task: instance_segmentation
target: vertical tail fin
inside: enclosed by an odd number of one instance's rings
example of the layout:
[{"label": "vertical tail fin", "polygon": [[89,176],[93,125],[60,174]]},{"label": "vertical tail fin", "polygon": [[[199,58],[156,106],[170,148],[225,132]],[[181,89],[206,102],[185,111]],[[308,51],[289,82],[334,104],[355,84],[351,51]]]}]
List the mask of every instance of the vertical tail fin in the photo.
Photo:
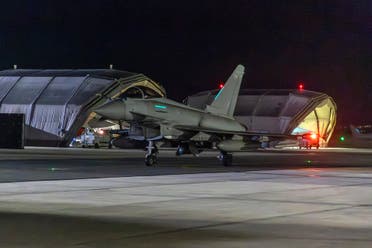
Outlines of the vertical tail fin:
[{"label": "vertical tail fin", "polygon": [[244,66],[238,65],[233,72],[229,78],[226,82],[224,87],[219,91],[211,105],[207,105],[206,111],[214,114],[223,115],[230,117],[233,117],[240,89],[241,82],[244,74]]}]

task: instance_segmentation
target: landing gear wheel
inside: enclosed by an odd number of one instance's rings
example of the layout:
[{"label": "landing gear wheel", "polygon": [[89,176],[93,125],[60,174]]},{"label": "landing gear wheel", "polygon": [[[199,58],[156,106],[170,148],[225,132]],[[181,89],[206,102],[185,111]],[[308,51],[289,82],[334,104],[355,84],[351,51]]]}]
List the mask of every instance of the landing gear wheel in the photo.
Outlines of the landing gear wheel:
[{"label": "landing gear wheel", "polygon": [[149,154],[151,155],[146,155],[145,160],[146,167],[147,166],[154,166],[152,165],[157,164],[157,158],[156,154]]},{"label": "landing gear wheel", "polygon": [[225,152],[221,152],[220,156],[219,157],[219,158],[221,161],[223,165],[223,166],[228,167],[226,166],[231,166],[232,164],[232,158],[233,158],[232,154],[227,153]]},{"label": "landing gear wheel", "polygon": [[152,166],[158,162],[158,150],[156,146],[155,146],[153,141],[149,141],[147,148],[146,146],[147,153],[145,155],[145,165],[148,166]]}]

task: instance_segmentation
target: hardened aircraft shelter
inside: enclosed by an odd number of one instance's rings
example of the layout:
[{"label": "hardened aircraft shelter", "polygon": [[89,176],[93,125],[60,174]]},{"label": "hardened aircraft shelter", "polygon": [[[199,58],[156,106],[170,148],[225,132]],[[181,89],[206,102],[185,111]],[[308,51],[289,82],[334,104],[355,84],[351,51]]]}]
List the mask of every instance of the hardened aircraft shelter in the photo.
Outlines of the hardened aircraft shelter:
[{"label": "hardened aircraft shelter", "polygon": [[[323,146],[327,145],[336,124],[336,112],[337,108],[333,99],[329,96],[323,93],[305,90],[262,90],[242,89],[239,96],[234,116],[252,132],[284,134],[294,134],[317,133],[321,137],[320,141]],[[218,90],[200,92],[191,96],[186,99],[187,104],[193,107],[204,109],[206,105],[212,102]]]},{"label": "hardened aircraft shelter", "polygon": [[142,74],[110,69],[70,70],[22,70],[16,69],[0,71],[0,113],[23,113],[25,116],[25,145],[31,145],[54,146],[64,146],[68,145],[81,127],[88,122],[95,115],[91,112],[95,107],[106,102],[109,99],[126,96],[133,97],[160,96],[165,96],[165,89],[160,85]]}]

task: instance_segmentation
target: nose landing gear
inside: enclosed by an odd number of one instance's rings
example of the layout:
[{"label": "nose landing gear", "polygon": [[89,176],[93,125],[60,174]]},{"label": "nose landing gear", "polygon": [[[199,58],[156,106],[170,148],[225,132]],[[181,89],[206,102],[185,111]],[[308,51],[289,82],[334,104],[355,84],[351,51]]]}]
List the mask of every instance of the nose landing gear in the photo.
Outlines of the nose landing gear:
[{"label": "nose landing gear", "polygon": [[146,166],[152,166],[158,162],[158,150],[156,146],[153,141],[149,141],[147,148],[147,151],[145,155],[145,162]]}]

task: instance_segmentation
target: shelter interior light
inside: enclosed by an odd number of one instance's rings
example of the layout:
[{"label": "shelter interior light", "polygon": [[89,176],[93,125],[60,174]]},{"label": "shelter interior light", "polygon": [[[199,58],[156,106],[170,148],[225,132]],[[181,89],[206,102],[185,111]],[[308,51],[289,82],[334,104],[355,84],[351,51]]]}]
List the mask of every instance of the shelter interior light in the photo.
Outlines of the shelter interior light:
[{"label": "shelter interior light", "polygon": [[326,100],[320,104],[302,120],[302,121],[292,132],[292,134],[299,135],[297,134],[303,135],[301,134],[311,133],[311,139],[319,139],[321,145],[324,143],[328,143],[331,134],[336,121],[335,116],[336,118],[335,112],[329,100]]}]

